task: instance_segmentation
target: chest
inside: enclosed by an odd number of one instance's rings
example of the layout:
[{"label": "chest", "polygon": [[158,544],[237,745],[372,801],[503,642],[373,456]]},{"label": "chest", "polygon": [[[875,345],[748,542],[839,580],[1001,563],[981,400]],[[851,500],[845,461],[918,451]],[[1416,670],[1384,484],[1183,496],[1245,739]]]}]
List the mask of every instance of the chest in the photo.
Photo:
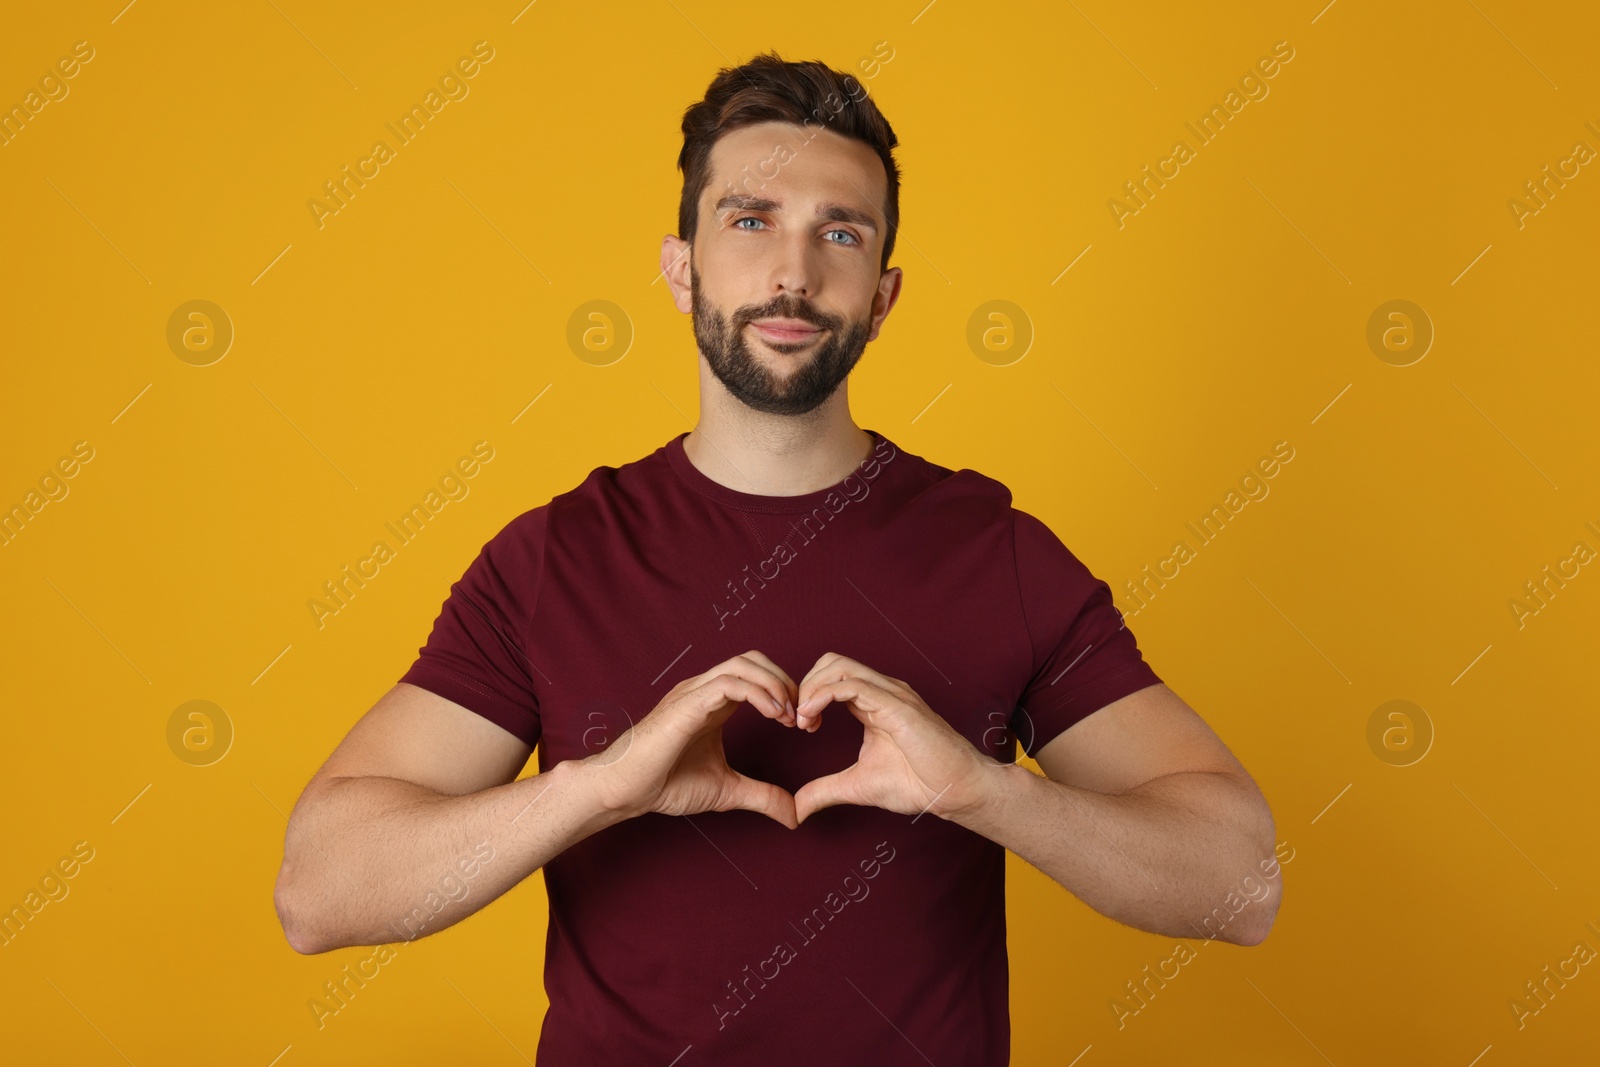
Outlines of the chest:
[{"label": "chest", "polygon": [[[904,682],[976,747],[1002,760],[1014,759],[1008,721],[1029,678],[1031,654],[1017,598],[1008,536],[982,535],[952,541],[921,536],[915,525],[882,515],[847,526],[797,522],[794,516],[719,514],[686,516],[677,522],[614,525],[601,536],[553,536],[548,544],[527,655],[534,665],[542,726],[539,769],[602,750],[654,708],[674,685],[752,649],[764,653],[799,683],[825,653],[839,653]],[[845,705],[835,704],[824,710],[819,731],[810,735],[771,721],[746,704],[735,709],[722,730],[730,767],[790,789],[855,762],[864,729]]]}]

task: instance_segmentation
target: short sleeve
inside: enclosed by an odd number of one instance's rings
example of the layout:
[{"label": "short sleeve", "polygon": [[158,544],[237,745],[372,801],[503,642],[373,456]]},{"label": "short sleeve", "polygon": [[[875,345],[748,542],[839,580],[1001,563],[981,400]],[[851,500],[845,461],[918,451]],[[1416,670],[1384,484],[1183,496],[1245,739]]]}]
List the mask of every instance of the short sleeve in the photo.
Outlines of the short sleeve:
[{"label": "short sleeve", "polygon": [[535,608],[543,564],[548,506],[544,505],[516,517],[488,542],[452,588],[419,655],[399,681],[423,688],[480,714],[533,747],[539,740],[541,729],[534,679],[536,669],[527,657],[525,640]]},{"label": "short sleeve", "polygon": [[1018,584],[1026,628],[1033,648],[1033,672],[1013,716],[1013,729],[1025,753],[1031,756],[1078,721],[1122,697],[1162,681],[1143,658],[1133,634],[1114,604],[1109,585],[1091,573],[1041,520],[1013,508],[1013,531]]}]

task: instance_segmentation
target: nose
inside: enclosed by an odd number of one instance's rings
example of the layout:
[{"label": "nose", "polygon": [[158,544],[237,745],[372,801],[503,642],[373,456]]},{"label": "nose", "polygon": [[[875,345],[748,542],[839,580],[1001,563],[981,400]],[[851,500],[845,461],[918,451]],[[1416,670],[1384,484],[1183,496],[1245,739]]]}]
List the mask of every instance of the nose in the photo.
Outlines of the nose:
[{"label": "nose", "polygon": [[816,277],[810,233],[803,229],[798,229],[787,235],[777,244],[770,282],[770,289],[773,294],[787,292],[799,298],[809,298],[815,294]]}]

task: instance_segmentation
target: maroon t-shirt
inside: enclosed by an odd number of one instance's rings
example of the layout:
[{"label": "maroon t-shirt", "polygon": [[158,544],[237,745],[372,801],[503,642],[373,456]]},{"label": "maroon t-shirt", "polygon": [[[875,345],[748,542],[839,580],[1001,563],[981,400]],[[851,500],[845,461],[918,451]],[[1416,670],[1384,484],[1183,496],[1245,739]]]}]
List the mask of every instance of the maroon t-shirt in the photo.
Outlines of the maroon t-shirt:
[{"label": "maroon t-shirt", "polygon": [[[402,678],[477,712],[538,749],[539,770],[600,751],[651,710],[674,684],[752,648],[768,655],[798,682],[824,653],[838,652],[905,682],[979,750],[1011,763],[1112,701],[1158,682],[1101,582],[1037,519],[1014,508],[1004,485],[975,471],[938,467],[872,431],[877,450],[838,486],[788,498],[753,495],[715,483],[690,464],[679,436],[636,462],[594,469],[581,485],[511,520],[484,548],[451,591],[416,662]],[[1010,1045],[1003,847],[940,817],[842,805],[818,811],[795,831],[753,811],[641,816],[592,834],[543,866],[550,908],[544,980],[550,1003],[537,1049],[540,1065],[693,1064],[1006,1064]],[[723,727],[730,767],[790,790],[856,762],[864,729],[845,706],[825,708],[817,734],[798,732],[741,705]]]}]

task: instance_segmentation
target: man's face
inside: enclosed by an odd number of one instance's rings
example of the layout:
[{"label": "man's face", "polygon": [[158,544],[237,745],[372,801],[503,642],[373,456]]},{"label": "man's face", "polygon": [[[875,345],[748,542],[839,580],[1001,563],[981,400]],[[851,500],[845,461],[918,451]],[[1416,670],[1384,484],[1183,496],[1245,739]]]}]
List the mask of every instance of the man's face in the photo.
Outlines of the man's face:
[{"label": "man's face", "polygon": [[[821,312],[806,301],[781,292],[763,304],[742,306],[728,316],[710,303],[701,289],[699,271],[690,263],[694,334],[699,348],[716,376],[733,396],[755,410],[778,415],[800,415],[811,411],[828,399],[849,374],[863,353],[871,325],[870,319],[846,323],[841,316]],[[752,323],[773,318],[802,321],[818,328],[817,332],[788,339],[774,339]]]},{"label": "man's face", "polygon": [[688,302],[697,343],[714,375],[732,395],[754,410],[781,415],[804,415],[827,401],[851,372],[898,295],[900,270],[880,271],[885,223],[881,208],[887,183],[882,163],[869,147],[826,130],[773,122],[744,128],[722,136],[711,150],[713,180],[699,201],[699,224],[689,264]]}]

